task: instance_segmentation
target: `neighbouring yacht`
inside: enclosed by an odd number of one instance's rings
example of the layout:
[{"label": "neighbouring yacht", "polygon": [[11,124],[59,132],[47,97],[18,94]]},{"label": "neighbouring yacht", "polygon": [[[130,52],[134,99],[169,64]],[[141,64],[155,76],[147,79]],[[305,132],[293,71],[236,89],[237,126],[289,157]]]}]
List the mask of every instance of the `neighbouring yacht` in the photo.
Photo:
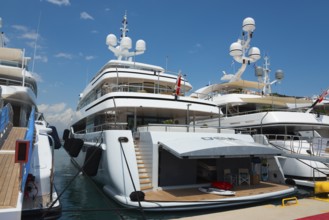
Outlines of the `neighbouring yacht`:
[{"label": "neighbouring yacht", "polygon": [[59,140],[56,129],[48,125],[41,113],[38,113],[36,104],[37,90],[37,83],[35,78],[32,73],[28,71],[27,66],[30,59],[25,56],[25,51],[21,49],[4,47],[3,37],[1,34],[0,57],[0,115],[1,119],[0,124],[0,218],[13,220],[22,219],[58,219],[61,215],[61,206],[57,198],[57,194],[54,185],[54,148],[60,146]]},{"label": "neighbouring yacht", "polygon": [[241,39],[231,45],[230,50],[230,54],[241,66],[235,74],[226,74],[221,78],[227,82],[210,85],[200,89],[191,95],[192,96],[214,101],[221,109],[222,113],[220,122],[218,122],[218,118],[202,120],[196,123],[210,126],[219,124],[225,128],[233,128],[239,132],[253,134],[262,134],[266,136],[269,143],[277,148],[282,150],[290,156],[279,156],[276,157],[282,167],[285,177],[294,180],[296,184],[313,187],[316,181],[327,181],[329,170],[328,164],[329,160],[329,150],[328,146],[329,140],[329,116],[320,114],[320,111],[328,110],[328,100],[324,100],[329,91],[324,91],[318,98],[314,99],[299,97],[292,97],[275,94],[271,92],[271,85],[282,80],[284,76],[282,69],[275,72],[275,80],[271,82],[270,77],[269,59],[266,55],[264,65],[255,67],[255,74],[259,81],[248,81],[241,78],[248,65],[257,61],[260,57],[259,49],[250,46],[252,34],[255,28],[255,24],[253,19],[247,18],[244,23],[251,21],[251,28],[248,30],[244,24],[243,28],[245,33]]},{"label": "neighbouring yacht", "polygon": [[180,74],[170,74],[161,67],[135,61],[135,56],[144,52],[146,48],[144,40],[136,41],[136,51],[130,52],[132,41],[127,35],[127,18],[125,14],[123,22],[122,34],[118,44],[116,36],[112,34],[107,35],[106,43],[117,59],[108,61],[93,78],[81,94],[76,113],[69,130],[65,130],[63,137],[65,141],[64,147],[70,155],[73,163],[87,175],[92,176],[94,180],[101,184],[104,192],[120,204],[127,207],[152,211],[189,210],[241,205],[287,196],[295,193],[295,187],[286,185],[282,173],[273,155],[280,155],[281,151],[269,146],[256,143],[250,135],[242,134],[235,134],[231,131],[212,127],[195,126],[194,122],[203,117],[217,117],[220,111],[215,102],[184,96],[193,86]]}]

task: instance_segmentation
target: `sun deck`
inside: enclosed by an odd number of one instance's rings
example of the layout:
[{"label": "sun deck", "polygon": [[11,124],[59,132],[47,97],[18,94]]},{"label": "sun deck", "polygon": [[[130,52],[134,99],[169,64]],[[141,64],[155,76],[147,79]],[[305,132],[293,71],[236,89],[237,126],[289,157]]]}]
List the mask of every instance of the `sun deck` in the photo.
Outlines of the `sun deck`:
[{"label": "sun deck", "polygon": [[8,136],[0,150],[0,209],[9,208],[15,208],[17,204],[18,194],[19,196],[20,180],[21,182],[20,175],[20,165],[17,163],[15,163],[15,144],[17,139],[23,139],[25,135],[26,128],[13,127],[10,132]]},{"label": "sun deck", "polygon": [[[207,193],[202,192],[198,190],[198,188],[187,188],[183,189],[161,190],[155,191],[151,191],[145,192],[145,200],[148,201],[191,201],[210,200],[214,200],[226,198],[232,198],[232,196],[224,196]],[[260,182],[259,184],[251,185],[235,186],[232,191],[236,192],[235,197],[253,196],[254,195],[269,193],[284,190],[289,188],[289,186],[285,185],[278,184],[266,182]]]}]

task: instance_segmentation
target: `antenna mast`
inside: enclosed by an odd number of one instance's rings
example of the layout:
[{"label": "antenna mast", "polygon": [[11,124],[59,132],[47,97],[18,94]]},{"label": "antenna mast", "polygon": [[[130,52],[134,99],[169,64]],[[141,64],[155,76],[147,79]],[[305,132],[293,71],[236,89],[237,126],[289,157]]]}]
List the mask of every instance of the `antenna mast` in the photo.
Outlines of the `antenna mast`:
[{"label": "antenna mast", "polygon": [[132,58],[136,56],[144,53],[146,49],[146,45],[144,40],[139,40],[136,42],[136,46],[135,51],[129,51],[132,47],[132,39],[127,36],[127,32],[130,30],[126,27],[128,26],[127,17],[127,12],[124,16],[122,23],[124,27],[120,28],[121,32],[121,36],[119,41],[118,43],[117,37],[113,34],[109,34],[106,39],[106,44],[108,45],[108,49],[114,53],[118,60],[126,59],[124,60],[132,61]]},{"label": "antenna mast", "polygon": [[[4,34],[1,30],[1,34],[0,39],[1,45],[0,46],[3,47],[5,46],[4,35],[3,37]],[[2,27],[2,19],[0,16],[0,30]]]}]

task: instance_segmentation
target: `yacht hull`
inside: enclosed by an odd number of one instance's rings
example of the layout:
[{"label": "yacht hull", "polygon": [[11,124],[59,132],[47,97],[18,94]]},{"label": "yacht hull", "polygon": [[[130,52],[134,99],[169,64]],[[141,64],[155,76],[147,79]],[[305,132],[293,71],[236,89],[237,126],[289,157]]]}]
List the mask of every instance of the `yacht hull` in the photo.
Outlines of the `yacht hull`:
[{"label": "yacht hull", "polygon": [[[292,195],[297,192],[295,188],[286,186],[276,190],[253,194],[252,192],[238,196],[221,196],[209,198],[204,197],[208,193],[202,193],[197,189],[201,186],[207,186],[208,183],[200,183],[186,181],[192,174],[178,180],[179,178],[173,182],[160,176],[166,176],[170,170],[176,168],[168,168],[172,165],[170,161],[162,164],[161,160],[168,160],[168,158],[176,163],[173,167],[178,166],[184,167],[188,164],[192,164],[198,159],[177,159],[175,155],[167,156],[161,155],[162,148],[159,142],[170,143],[169,137],[176,138],[178,142],[182,141],[186,141],[193,136],[200,136],[200,134],[192,133],[166,132],[140,132],[139,137],[133,137],[131,130],[106,130],[108,131],[96,132],[80,135],[73,135],[77,138],[83,138],[85,141],[77,157],[72,157],[72,163],[79,169],[83,170],[84,164],[86,164],[86,153],[90,147],[98,147],[102,149],[102,155],[99,161],[93,161],[99,163],[97,173],[93,178],[96,182],[101,183],[104,193],[123,206],[138,209],[141,207],[145,210],[152,211],[167,211],[190,210],[215,208],[233,206],[256,203],[267,200],[280,198]],[[153,195],[162,192],[168,192],[171,190],[177,190],[184,193],[188,191],[188,197],[181,197],[169,198],[163,201],[163,197],[158,199],[154,199]],[[149,173],[150,188],[144,190],[145,187],[140,172],[141,166]],[[131,194],[135,191],[143,191],[146,196],[141,202],[131,200]],[[139,156],[136,152],[136,141],[142,146],[144,164],[141,165],[138,158]],[[217,135],[215,134],[203,133],[202,136],[207,137]],[[278,178],[280,177],[280,170],[276,170]],[[185,170],[193,173],[196,169]],[[158,170],[163,170],[161,175]],[[198,152],[194,152],[189,157]],[[176,172],[180,172],[178,167]],[[282,179],[281,184],[285,181]],[[195,198],[191,200],[191,196]],[[250,188],[246,187],[245,190]]]}]

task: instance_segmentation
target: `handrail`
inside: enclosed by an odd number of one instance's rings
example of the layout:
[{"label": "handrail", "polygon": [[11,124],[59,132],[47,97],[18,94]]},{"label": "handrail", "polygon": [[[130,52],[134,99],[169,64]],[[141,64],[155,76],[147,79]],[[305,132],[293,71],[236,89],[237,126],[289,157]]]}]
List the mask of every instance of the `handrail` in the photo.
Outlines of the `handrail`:
[{"label": "handrail", "polygon": [[13,122],[13,110],[11,104],[8,103],[6,106],[1,109],[0,122],[0,133],[1,133],[6,129],[9,124]]},{"label": "handrail", "polygon": [[117,122],[115,123],[106,123],[94,126],[90,128],[88,128],[84,130],[77,131],[74,133],[79,134],[83,134],[87,132],[93,132],[107,130],[127,130],[127,127],[128,123],[124,122]]},{"label": "handrail", "polygon": [[32,110],[29,117],[28,125],[26,134],[24,139],[30,141],[29,152],[28,158],[29,158],[28,162],[24,164],[23,165],[22,170],[23,168],[22,174],[23,174],[21,187],[21,191],[24,191],[25,185],[29,171],[30,167],[31,160],[33,149],[32,151],[33,146],[35,127],[34,128],[35,119],[35,107],[32,107]]}]

